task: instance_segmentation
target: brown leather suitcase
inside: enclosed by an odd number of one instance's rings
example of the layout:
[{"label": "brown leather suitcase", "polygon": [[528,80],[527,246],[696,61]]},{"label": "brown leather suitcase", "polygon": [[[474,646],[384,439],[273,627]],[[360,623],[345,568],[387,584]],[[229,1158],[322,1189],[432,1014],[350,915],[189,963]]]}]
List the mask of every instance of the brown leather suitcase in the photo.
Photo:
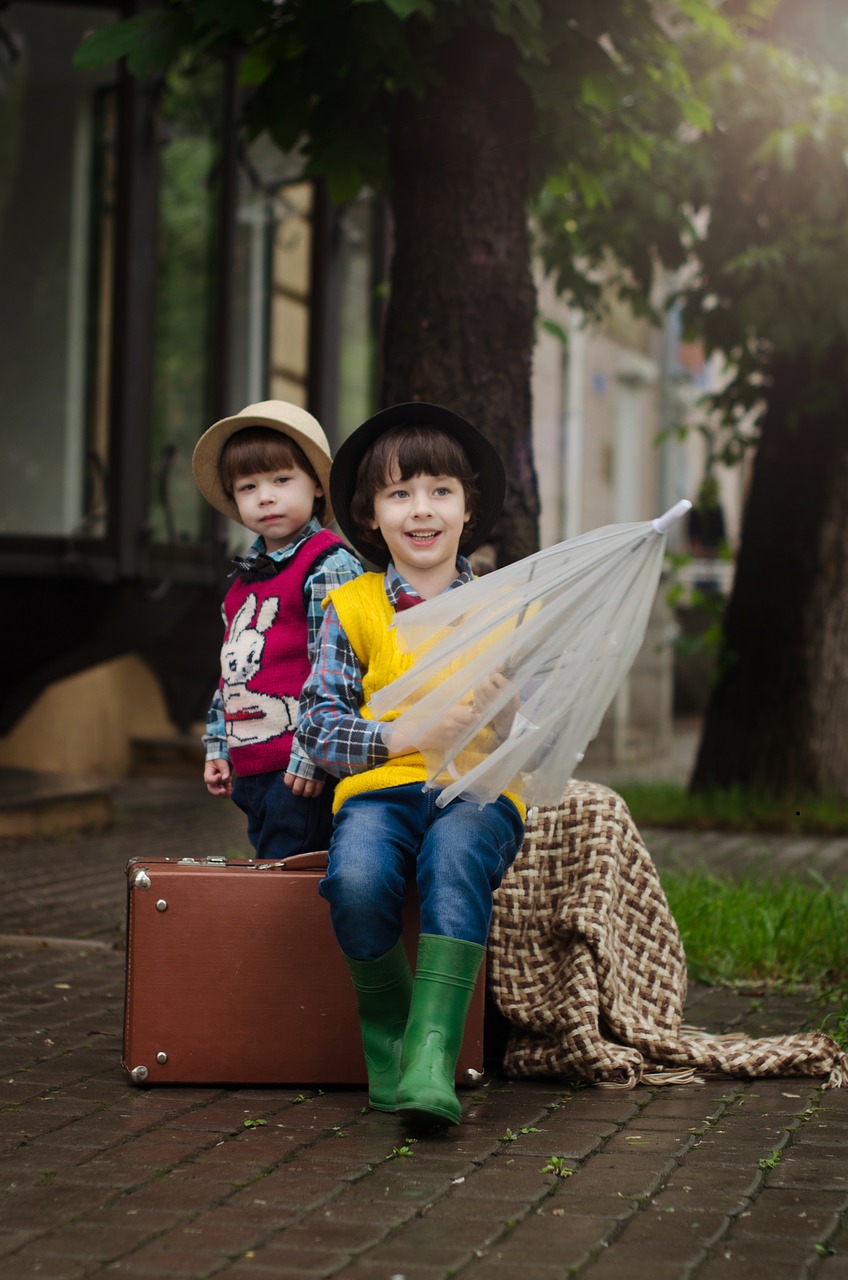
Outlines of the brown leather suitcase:
[{"label": "brown leather suitcase", "polygon": [[[131,859],[128,865],[128,918],[123,1065],[136,1084],[366,1084],[366,1074],[354,994],[346,965],[332,931],[328,904],[317,893],[326,865],[326,853],[308,853],[277,862],[224,859]],[[482,972],[470,1011],[457,1070],[457,1083],[475,1083],[483,1069],[484,976]],[[413,891],[405,913],[404,939],[414,967],[418,930],[418,909]]]}]

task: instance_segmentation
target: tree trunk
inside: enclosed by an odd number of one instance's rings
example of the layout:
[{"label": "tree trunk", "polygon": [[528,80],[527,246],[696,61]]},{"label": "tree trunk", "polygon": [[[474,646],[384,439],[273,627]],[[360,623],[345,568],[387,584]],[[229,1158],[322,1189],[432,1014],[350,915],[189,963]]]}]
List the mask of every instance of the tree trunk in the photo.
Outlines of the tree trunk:
[{"label": "tree trunk", "polygon": [[459,31],[445,49],[442,61],[443,82],[419,101],[404,93],[394,100],[391,156],[394,245],[384,349],[384,403],[421,399],[445,405],[467,417],[496,445],[505,464],[508,486],[504,512],[494,536],[499,564],[520,558],[538,549],[538,492],[532,456],[530,379],[535,317],[535,291],[531,271],[527,221],[528,145],[533,116],[529,95],[518,77],[514,45],[495,33],[473,28]]},{"label": "tree trunk", "polygon": [[790,798],[816,794],[848,797],[848,541],[848,435],[843,418],[847,394],[845,353],[839,350],[814,367],[801,361],[782,363],[776,374],[754,468],[734,587],[728,606],[718,677],[708,705],[703,738],[692,781],[693,791],[738,784]]}]

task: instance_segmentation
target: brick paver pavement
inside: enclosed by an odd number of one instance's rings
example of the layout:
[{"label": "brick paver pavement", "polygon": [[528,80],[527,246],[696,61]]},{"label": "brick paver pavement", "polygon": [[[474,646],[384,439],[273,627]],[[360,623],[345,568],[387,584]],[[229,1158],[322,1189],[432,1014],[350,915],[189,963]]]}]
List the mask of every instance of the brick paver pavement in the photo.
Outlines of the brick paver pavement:
[{"label": "brick paver pavement", "polygon": [[[411,1139],[397,1118],[368,1111],[363,1090],[176,1088],[138,1090],[128,1083],[119,1065],[123,990],[122,931],[126,859],[137,854],[203,855],[244,851],[241,816],[183,782],[140,780],[118,788],[118,824],[108,833],[1,850],[0,958],[5,976],[0,995],[0,1280],[67,1280],[109,1274],[143,1277],[309,1278],[339,1276],[347,1280],[515,1280],[578,1276],[593,1280],[848,1278],[848,1090],[824,1090],[811,1080],[710,1080],[700,1085],[613,1091],[486,1077],[476,1092],[466,1092],[463,1125],[446,1135]],[[783,1032],[822,1018],[802,997],[746,996],[698,987],[691,993],[687,1016],[714,1031]]]}]

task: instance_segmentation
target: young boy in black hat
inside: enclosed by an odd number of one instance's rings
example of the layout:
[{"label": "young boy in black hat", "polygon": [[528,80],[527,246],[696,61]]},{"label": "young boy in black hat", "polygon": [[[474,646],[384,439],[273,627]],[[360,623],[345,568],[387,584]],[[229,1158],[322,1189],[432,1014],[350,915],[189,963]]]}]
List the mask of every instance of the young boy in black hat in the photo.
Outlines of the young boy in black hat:
[{"label": "young boy in black hat", "polygon": [[[524,807],[519,797],[503,795],[481,809],[460,799],[438,809],[435,792],[423,790],[426,774],[422,750],[457,737],[477,716],[472,705],[458,705],[429,734],[411,739],[369,715],[368,698],[407,669],[412,659],[399,653],[391,623],[396,612],[471,580],[473,573],[465,555],[485,540],[501,507],[506,482],[496,450],[466,420],[441,407],[418,402],[386,409],[365,422],[341,447],[331,470],[330,489],[337,521],[357,551],[384,571],[367,574],[329,593],[316,659],[301,698],[298,742],[316,764],[340,777],[334,801],[335,823],[321,894],[329,901],[336,936],[346,958],[356,992],[368,1072],[370,1102],[375,1108],[458,1123],[461,1114],[453,1080],[468,1010],[487,941],[494,892],[523,842]],[[414,982],[400,936],[406,880],[415,877],[421,905],[421,934]]]},{"label": "young boy in black hat", "polygon": [[221,655],[221,679],[207,719],[205,781],[211,795],[228,796],[248,815],[248,836],[258,859],[278,858],[327,846],[332,828],[332,786],[324,787],[323,773],[292,749],[300,691],[309,671],[322,616],[321,603],[327,592],[361,573],[361,565],[341,540],[326,527],[334,518],[327,494],[331,457],[327,439],[317,420],[300,406],[274,400],[253,404],[211,426],[198,441],[192,459],[197,485],[210,504],[258,536],[244,559],[236,561],[236,576],[222,606],[226,629]]}]

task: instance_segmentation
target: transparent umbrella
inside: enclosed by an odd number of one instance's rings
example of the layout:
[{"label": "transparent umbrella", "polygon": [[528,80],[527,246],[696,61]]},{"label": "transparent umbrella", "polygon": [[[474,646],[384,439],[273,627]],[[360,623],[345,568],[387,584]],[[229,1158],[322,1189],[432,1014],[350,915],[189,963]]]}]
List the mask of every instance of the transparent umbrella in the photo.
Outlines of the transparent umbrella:
[{"label": "transparent umbrella", "polygon": [[606,526],[555,545],[397,615],[398,647],[414,659],[410,670],[374,695],[368,705],[375,718],[396,721],[410,739],[439,737],[433,731],[457,705],[472,709],[465,729],[424,752],[428,787],[441,791],[436,803],[443,806],[460,795],[483,806],[505,791],[518,792],[527,804],[556,804],[641,647],[662,569],[668,528],[692,506],[685,498],[653,521]]}]

